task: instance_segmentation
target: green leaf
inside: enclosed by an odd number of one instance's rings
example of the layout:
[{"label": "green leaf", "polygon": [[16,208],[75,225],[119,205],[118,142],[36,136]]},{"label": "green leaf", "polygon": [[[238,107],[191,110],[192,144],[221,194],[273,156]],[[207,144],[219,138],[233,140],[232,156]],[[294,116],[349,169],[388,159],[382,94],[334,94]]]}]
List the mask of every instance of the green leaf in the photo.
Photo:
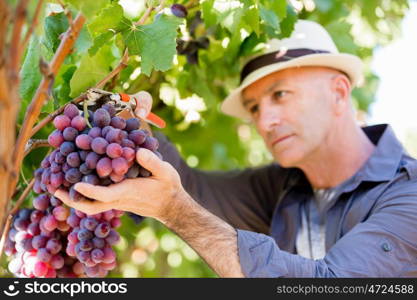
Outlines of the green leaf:
[{"label": "green leaf", "polygon": [[266,8],[265,6],[261,5],[260,6],[260,16],[263,21],[264,21],[265,25],[266,25],[279,32],[280,31],[279,22],[278,16],[272,11]]},{"label": "green leaf", "polygon": [[94,39],[92,47],[88,50],[88,53],[92,56],[96,54],[99,49],[109,41],[111,40],[111,39],[114,35],[114,33],[110,31],[98,35],[95,39]]},{"label": "green leaf", "polygon": [[21,79],[19,91],[20,95],[23,100],[22,108],[26,107],[27,103],[30,102],[41,80],[42,76],[39,69],[40,51],[40,43],[38,38],[35,34],[30,42],[27,53],[24,60],[20,75]]},{"label": "green leaf", "polygon": [[61,41],[59,38],[61,34],[65,32],[69,25],[68,20],[64,13],[60,13],[48,16],[45,20],[44,26],[45,34],[45,38],[44,43],[48,50],[52,52],[55,52],[59,45]]},{"label": "green leaf", "polygon": [[280,24],[281,31],[280,38],[284,38],[289,37],[292,32],[294,29],[294,25],[296,22],[298,18],[296,13],[292,7],[288,6],[287,7],[287,15],[286,17]]},{"label": "green leaf", "polygon": [[88,49],[92,46],[93,42],[90,35],[88,31],[84,26],[81,30],[79,35],[76,41],[74,46],[75,48],[75,52],[78,54],[82,54],[88,51]]},{"label": "green leaf", "polygon": [[80,65],[75,72],[72,77],[70,82],[70,86],[71,90],[70,97],[76,97],[87,89],[93,86],[102,79],[109,73],[110,69],[112,63],[114,58],[112,54],[110,46],[106,46],[101,48],[93,57],[88,54],[84,55],[81,60]]},{"label": "green leaf", "polygon": [[80,11],[89,19],[93,18],[101,9],[111,2],[111,0],[64,0],[64,2],[69,4],[76,9]]},{"label": "green leaf", "polygon": [[106,32],[111,29],[116,30],[122,20],[123,16],[123,9],[118,3],[113,3],[113,4],[102,9],[98,15],[88,26],[88,30],[93,37],[97,37],[97,36]]},{"label": "green leaf", "polygon": [[150,75],[153,68],[156,70],[165,71],[171,68],[173,58],[176,53],[176,39],[178,26],[182,23],[181,19],[173,16],[161,15],[155,19],[154,22],[148,25],[137,26],[128,30],[123,33],[124,40],[129,50],[129,55],[140,55],[142,72],[148,76]]},{"label": "green leaf", "polygon": [[261,34],[260,29],[260,24],[259,17],[260,19],[259,11],[256,7],[252,7],[252,8],[246,10],[245,14],[243,18],[245,23],[247,23],[258,36]]},{"label": "green leaf", "polygon": [[203,20],[207,27],[213,26],[217,24],[217,16],[213,8],[215,0],[207,0],[201,3],[202,11],[202,16]]}]

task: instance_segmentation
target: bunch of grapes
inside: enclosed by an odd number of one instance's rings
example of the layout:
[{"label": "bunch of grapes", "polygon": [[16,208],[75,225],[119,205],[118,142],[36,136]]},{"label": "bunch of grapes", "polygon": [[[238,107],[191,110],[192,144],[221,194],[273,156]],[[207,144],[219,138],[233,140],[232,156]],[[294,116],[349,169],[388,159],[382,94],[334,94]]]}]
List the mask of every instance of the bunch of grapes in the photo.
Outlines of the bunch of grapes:
[{"label": "bunch of grapes", "polygon": [[41,277],[45,278],[85,276],[83,267],[77,260],[67,255],[65,251],[65,247],[67,243],[67,236],[71,228],[66,220],[70,213],[70,209],[63,205],[61,201],[48,193],[44,193],[37,196],[33,201],[33,209],[21,209],[14,218],[13,225],[8,234],[5,245],[5,254],[14,258],[9,262],[9,270],[18,277]]},{"label": "bunch of grapes", "polygon": [[88,277],[105,277],[108,271],[113,269],[116,265],[116,255],[111,246],[116,244],[120,239],[119,235],[115,229],[121,225],[120,217],[124,212],[116,210],[111,210],[95,215],[89,216],[77,210],[74,210],[68,218],[67,223],[73,228],[68,236],[68,242],[66,252],[69,256],[74,257],[84,265],[83,269]]},{"label": "bunch of grapes", "polygon": [[57,189],[66,189],[74,202],[85,198],[72,187],[78,182],[82,182],[104,186],[119,182],[126,178],[147,177],[152,174],[136,162],[136,153],[139,148],[149,149],[162,159],[161,155],[158,151],[158,141],[149,135],[147,131],[140,129],[140,121],[135,118],[126,120],[117,116],[115,108],[109,104],[105,104],[94,112],[89,111],[88,118],[72,103],[65,107],[63,114],[56,117],[53,122],[56,129],[48,137],[49,143],[56,149],[43,159],[40,168],[35,171],[34,191],[39,194],[33,201],[33,209],[21,209],[13,221],[13,226],[9,233],[5,248],[6,254],[13,257],[9,264],[9,270],[18,277],[105,277],[116,265],[116,256],[111,246],[117,243],[120,237],[115,229],[121,225],[120,218],[124,212],[116,210],[111,210],[95,215],[87,215],[80,211],[66,207],[60,200],[52,196]]}]

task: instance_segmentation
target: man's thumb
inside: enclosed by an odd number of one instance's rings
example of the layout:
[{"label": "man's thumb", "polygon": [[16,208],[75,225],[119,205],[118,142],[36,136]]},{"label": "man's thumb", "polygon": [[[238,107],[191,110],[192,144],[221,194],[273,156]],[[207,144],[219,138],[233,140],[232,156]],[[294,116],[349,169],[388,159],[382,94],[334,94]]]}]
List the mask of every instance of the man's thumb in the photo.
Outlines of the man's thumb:
[{"label": "man's thumb", "polygon": [[167,171],[166,168],[165,164],[156,154],[149,150],[145,148],[141,148],[137,151],[136,155],[136,159],[139,164],[144,168],[151,172],[154,176],[158,176],[162,175]]}]

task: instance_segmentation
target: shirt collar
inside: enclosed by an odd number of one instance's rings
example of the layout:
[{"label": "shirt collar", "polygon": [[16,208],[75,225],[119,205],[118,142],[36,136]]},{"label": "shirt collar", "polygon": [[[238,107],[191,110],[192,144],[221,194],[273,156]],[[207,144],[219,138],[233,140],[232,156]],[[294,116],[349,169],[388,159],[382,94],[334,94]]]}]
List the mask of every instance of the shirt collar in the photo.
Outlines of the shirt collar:
[{"label": "shirt collar", "polygon": [[[371,155],[362,167],[351,177],[341,184],[343,187],[343,192],[348,192],[354,190],[361,182],[365,181],[378,182],[392,180],[399,169],[402,156],[404,153],[404,148],[396,137],[390,125],[386,124],[374,125],[361,128],[371,141],[376,147]],[[297,168],[293,169],[297,171],[291,181],[294,185],[304,187],[304,188],[309,187],[311,190],[311,186],[303,172]]]}]

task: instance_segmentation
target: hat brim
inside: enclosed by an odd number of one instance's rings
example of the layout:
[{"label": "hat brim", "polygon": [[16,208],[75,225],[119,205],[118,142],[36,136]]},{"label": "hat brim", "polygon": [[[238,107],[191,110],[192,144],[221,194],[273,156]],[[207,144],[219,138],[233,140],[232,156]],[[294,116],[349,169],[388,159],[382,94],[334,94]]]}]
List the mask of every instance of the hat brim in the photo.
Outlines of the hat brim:
[{"label": "hat brim", "polygon": [[363,79],[363,63],[358,57],[350,54],[342,53],[337,54],[313,54],[300,57],[285,62],[281,62],[265,66],[249,74],[238,88],[232,91],[228,97],[223,102],[221,106],[221,110],[223,113],[249,121],[251,117],[249,113],[242,104],[242,98],[241,93],[243,89],[258,80],[270,74],[284,69],[301,67],[306,66],[318,66],[327,67],[339,70],[347,74],[353,86],[361,86]]}]

